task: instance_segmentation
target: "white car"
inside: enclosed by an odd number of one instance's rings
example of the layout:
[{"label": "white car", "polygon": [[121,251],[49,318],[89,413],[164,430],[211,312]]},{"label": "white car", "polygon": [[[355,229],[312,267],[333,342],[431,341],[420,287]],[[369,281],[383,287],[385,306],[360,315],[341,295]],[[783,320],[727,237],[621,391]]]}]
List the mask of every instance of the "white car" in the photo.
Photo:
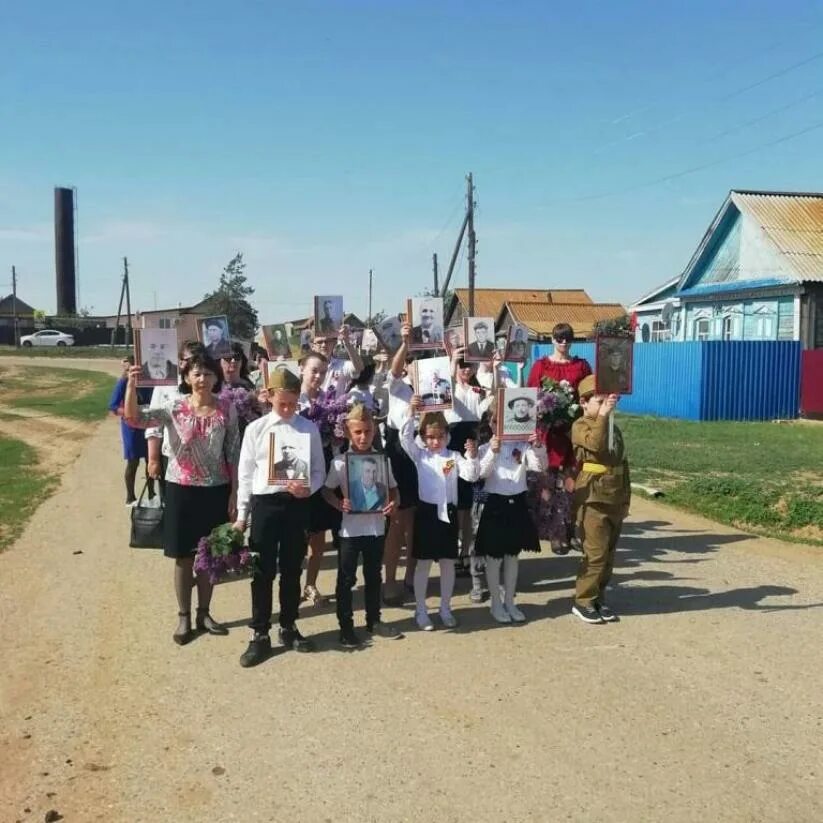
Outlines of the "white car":
[{"label": "white car", "polygon": [[73,346],[75,341],[73,336],[56,330],[42,330],[30,335],[22,336],[20,340],[22,346],[26,347],[39,346]]}]

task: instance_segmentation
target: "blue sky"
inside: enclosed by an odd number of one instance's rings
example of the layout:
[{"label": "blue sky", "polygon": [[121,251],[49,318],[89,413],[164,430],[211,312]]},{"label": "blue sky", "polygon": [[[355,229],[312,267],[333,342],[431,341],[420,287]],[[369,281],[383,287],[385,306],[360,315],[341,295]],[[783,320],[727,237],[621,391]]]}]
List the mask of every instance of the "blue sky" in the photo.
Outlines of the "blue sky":
[{"label": "blue sky", "polygon": [[[403,299],[431,283],[431,253],[437,251],[445,268],[461,220],[466,172],[473,171],[477,187],[478,287],[583,287],[598,301],[629,301],[682,270],[729,188],[823,190],[823,2],[693,1],[677,9],[658,2],[413,2],[371,1],[105,2],[2,4],[0,26],[0,293],[9,292],[10,266],[17,265],[20,297],[39,308],[54,311],[53,185],[77,186],[81,305],[103,314],[116,311],[122,256],[129,256],[135,309],[193,303],[215,286],[221,269],[237,250],[244,252],[262,322],[307,315],[313,294],[342,292],[351,311],[366,313],[368,268],[375,270],[375,309],[401,311]],[[661,178],[718,161],[708,169],[659,183]],[[811,131],[762,150],[750,151],[815,126]],[[456,285],[466,285],[466,259],[462,259]]]}]

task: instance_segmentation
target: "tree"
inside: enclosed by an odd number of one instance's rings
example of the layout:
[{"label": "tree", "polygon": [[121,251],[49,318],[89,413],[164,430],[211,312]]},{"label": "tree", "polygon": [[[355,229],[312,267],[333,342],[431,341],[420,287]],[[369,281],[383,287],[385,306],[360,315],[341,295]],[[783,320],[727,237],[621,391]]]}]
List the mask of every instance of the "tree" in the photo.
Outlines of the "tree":
[{"label": "tree", "polygon": [[625,314],[610,319],[597,321],[594,325],[594,335],[615,336],[632,334],[632,322],[630,314]]},{"label": "tree", "polygon": [[232,336],[245,340],[252,340],[258,327],[257,311],[250,305],[249,298],[254,292],[254,288],[247,284],[247,278],[244,273],[246,265],[244,261],[242,252],[238,252],[228,263],[221,274],[218,288],[204,297],[210,302],[209,309],[210,314],[227,316]]}]

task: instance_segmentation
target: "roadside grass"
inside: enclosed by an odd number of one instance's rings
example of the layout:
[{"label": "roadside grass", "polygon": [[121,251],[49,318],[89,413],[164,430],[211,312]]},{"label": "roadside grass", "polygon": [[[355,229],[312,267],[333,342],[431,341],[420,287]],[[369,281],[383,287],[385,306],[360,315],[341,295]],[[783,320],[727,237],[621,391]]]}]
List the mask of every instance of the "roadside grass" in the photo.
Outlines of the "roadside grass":
[{"label": "roadside grass", "polygon": [[109,400],[115,382],[112,376],[92,371],[59,368],[30,370],[23,375],[17,370],[6,369],[0,364],[0,402],[9,409],[21,409],[39,412],[80,421],[93,421],[105,417]]},{"label": "roadside grass", "polygon": [[0,475],[0,552],[6,549],[18,537],[27,521],[38,507],[58,486],[59,478],[45,474],[38,469],[37,453],[34,448],[19,440],[0,435],[0,464],[4,468]]},{"label": "roadside grass", "polygon": [[823,426],[795,423],[699,422],[621,415],[618,421],[627,442],[633,481],[661,489],[668,503],[753,533],[823,546]]},{"label": "roadside grass", "polygon": [[121,359],[126,356],[134,353],[132,347],[117,346],[113,349],[108,345],[100,346],[42,347],[24,347],[16,348],[12,346],[0,346],[0,357],[7,356],[20,356],[36,358],[73,359],[78,358]]}]

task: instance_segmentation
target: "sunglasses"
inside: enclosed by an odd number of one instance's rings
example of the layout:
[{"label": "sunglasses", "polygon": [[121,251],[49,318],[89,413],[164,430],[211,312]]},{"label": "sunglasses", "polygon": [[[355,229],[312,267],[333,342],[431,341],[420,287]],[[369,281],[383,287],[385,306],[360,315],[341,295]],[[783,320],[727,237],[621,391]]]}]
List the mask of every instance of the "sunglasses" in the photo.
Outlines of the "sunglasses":
[{"label": "sunglasses", "polygon": [[221,359],[227,362],[238,363],[242,362],[242,359],[238,356],[232,355],[230,356],[225,356]]},{"label": "sunglasses", "polygon": [[553,338],[556,343],[571,343],[573,340],[573,338],[569,336],[562,336]]}]

